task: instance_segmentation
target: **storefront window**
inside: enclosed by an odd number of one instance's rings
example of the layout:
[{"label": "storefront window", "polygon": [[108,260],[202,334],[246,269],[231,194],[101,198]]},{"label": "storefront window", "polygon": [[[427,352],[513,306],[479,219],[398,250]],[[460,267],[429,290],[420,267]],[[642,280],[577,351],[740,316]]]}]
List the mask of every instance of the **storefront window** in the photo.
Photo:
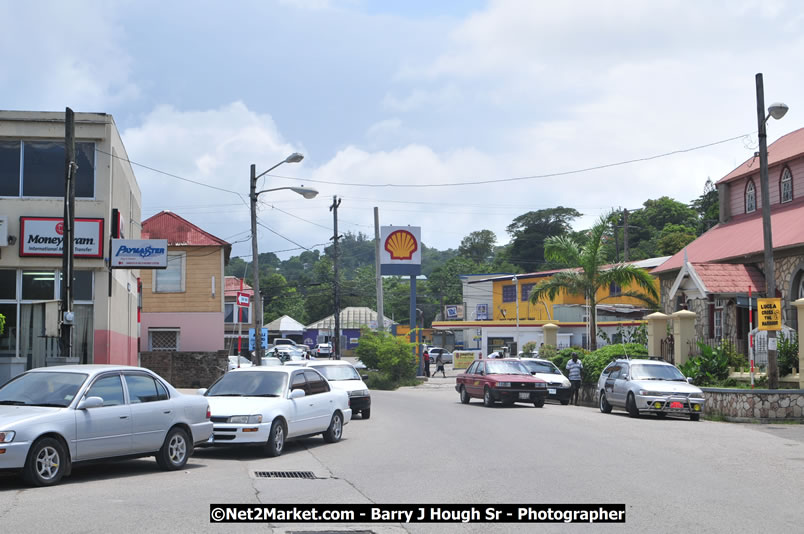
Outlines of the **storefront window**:
[{"label": "storefront window", "polygon": [[[46,142],[29,142],[23,142],[23,150],[22,195],[28,197],[64,197],[65,177],[65,154],[64,143],[60,141]],[[78,168],[75,178],[75,195],[79,198],[94,198],[94,167],[95,159],[93,143],[80,143],[76,144],[76,161]]]},{"label": "storefront window", "polygon": [[53,300],[55,297],[55,272],[51,271],[23,271],[22,276],[22,300]]},{"label": "storefront window", "polygon": [[[74,271],[73,298],[74,301],[93,301],[93,271]],[[60,284],[63,279],[62,275],[60,273]]]},{"label": "storefront window", "polygon": [[0,300],[16,300],[16,270],[0,270]]},{"label": "storefront window", "polygon": [[0,336],[0,356],[16,356],[16,350],[17,314],[17,307],[16,303],[0,303],[0,315],[5,316],[5,325],[3,333]]},{"label": "storefront window", "polygon": [[11,196],[15,197],[19,196],[20,145],[20,141],[0,141],[0,196]]}]

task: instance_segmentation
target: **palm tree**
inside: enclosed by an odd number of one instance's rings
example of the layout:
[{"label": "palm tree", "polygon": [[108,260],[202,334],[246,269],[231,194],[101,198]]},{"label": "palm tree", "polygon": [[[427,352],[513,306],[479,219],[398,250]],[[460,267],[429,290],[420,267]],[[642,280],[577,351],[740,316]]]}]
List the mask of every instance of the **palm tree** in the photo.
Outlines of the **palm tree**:
[{"label": "palm tree", "polygon": [[644,270],[628,264],[619,263],[612,265],[606,265],[603,248],[603,237],[609,226],[609,216],[602,216],[589,232],[588,239],[584,245],[580,245],[569,236],[552,236],[545,239],[545,256],[548,260],[562,263],[567,266],[577,268],[558,272],[548,280],[533,288],[530,295],[530,302],[535,304],[545,297],[553,299],[562,291],[575,295],[583,295],[589,304],[591,328],[590,350],[597,350],[596,335],[597,328],[595,311],[597,302],[596,293],[601,287],[609,287],[613,282],[621,287],[634,283],[648,295],[635,292],[622,293],[621,296],[633,296],[640,295],[643,300],[653,299],[654,306],[659,297],[654,285],[654,278]]}]

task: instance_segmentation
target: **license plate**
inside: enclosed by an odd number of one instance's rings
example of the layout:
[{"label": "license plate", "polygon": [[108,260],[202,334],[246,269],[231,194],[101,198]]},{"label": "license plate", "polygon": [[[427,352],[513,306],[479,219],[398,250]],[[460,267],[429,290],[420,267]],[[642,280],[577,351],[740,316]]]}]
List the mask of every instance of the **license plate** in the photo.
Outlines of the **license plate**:
[{"label": "license plate", "polygon": [[683,409],[683,403],[676,401],[672,401],[674,402],[671,402],[669,407],[672,409]]},{"label": "license plate", "polygon": [[548,394],[553,395],[557,394],[556,393],[556,389],[548,389]]},{"label": "license plate", "polygon": [[519,393],[519,399],[524,399],[526,400],[530,398],[530,394],[528,393]]}]

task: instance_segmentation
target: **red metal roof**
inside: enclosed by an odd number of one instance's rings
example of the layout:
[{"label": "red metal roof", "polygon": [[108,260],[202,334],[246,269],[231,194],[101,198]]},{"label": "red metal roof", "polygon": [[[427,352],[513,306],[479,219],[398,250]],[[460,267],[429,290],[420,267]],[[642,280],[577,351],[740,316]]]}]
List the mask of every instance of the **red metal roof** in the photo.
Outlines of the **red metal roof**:
[{"label": "red metal roof", "polygon": [[233,276],[225,276],[225,297],[236,297],[238,292],[242,292],[246,293],[250,296],[253,296],[254,292],[251,286],[244,282],[243,283],[243,290],[240,289],[241,285],[241,279],[237,277]]},{"label": "red metal roof", "polygon": [[[738,260],[746,256],[761,254],[764,250],[764,243],[761,210],[754,213],[737,216],[727,223],[717,225],[688,245],[654,270],[651,274],[657,274],[679,269],[683,266],[685,249],[691,263],[716,262],[731,260]],[[795,200],[794,202],[774,207],[771,212],[772,237],[774,250],[804,245],[804,201]]]},{"label": "red metal roof", "polygon": [[[769,167],[777,164],[782,163],[801,155],[804,153],[804,127],[793,132],[786,134],[768,146],[768,163]],[[758,157],[752,157],[739,166],[717,182],[717,184],[733,181],[745,176],[759,172],[759,161]]]},{"label": "red metal roof", "polygon": [[718,294],[741,293],[748,293],[749,286],[754,293],[764,293],[765,289],[764,275],[755,267],[750,265],[740,264],[693,263],[693,267],[709,293]]},{"label": "red metal roof", "polygon": [[224,246],[225,263],[228,263],[231,250],[231,244],[205,231],[174,213],[169,211],[162,211],[142,222],[142,239],[166,239],[169,246]]}]

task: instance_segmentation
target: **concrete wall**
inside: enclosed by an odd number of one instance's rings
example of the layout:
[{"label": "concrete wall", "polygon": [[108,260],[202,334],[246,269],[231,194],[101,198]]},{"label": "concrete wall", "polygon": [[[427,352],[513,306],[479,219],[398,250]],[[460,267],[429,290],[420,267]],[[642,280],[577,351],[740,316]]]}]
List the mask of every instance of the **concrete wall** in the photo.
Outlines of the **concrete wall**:
[{"label": "concrete wall", "polygon": [[207,388],[216,380],[225,373],[228,368],[228,359],[225,351],[209,352],[181,352],[157,351],[157,352],[141,352],[141,366],[150,369],[161,376],[176,388]]},{"label": "concrete wall", "polygon": [[147,313],[143,311],[141,315],[141,349],[145,351],[149,350],[148,342],[148,328],[171,328],[180,330],[179,339],[179,350],[184,351],[218,351],[224,348],[223,312],[195,313]]}]

